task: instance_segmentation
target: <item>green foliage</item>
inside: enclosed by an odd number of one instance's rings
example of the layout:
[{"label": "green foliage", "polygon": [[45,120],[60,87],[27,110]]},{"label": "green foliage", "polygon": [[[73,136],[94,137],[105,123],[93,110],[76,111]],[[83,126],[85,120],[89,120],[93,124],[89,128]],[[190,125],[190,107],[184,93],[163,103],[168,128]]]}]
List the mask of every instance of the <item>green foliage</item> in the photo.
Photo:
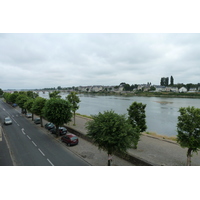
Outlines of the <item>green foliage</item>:
[{"label": "green foliage", "polygon": [[142,132],[146,131],[147,127],[146,122],[146,116],[145,112],[146,104],[139,103],[135,102],[134,102],[130,105],[129,109],[127,109],[129,117],[128,118],[133,127],[134,128],[138,127],[140,131],[141,132]]},{"label": "green foliage", "polygon": [[79,108],[78,103],[80,102],[80,98],[78,97],[76,92],[72,92],[66,97],[68,101],[72,104],[72,111],[74,112]]},{"label": "green foliage", "polygon": [[196,152],[199,150],[200,146],[200,110],[199,108],[189,107],[185,108],[181,107],[179,110],[180,114],[180,116],[178,116],[177,130],[178,134],[177,137],[177,141],[180,145],[180,146],[184,148],[188,148],[187,156],[188,158],[188,165],[191,165],[191,160],[192,152]]},{"label": "green foliage", "polygon": [[27,91],[27,96],[30,98],[37,98],[39,95],[38,94],[33,92],[34,91]]},{"label": "green foliage", "polygon": [[42,116],[43,116],[43,109],[46,101],[47,100],[41,97],[37,97],[34,101],[33,105],[32,106],[32,112],[37,115]]},{"label": "green foliage", "polygon": [[3,96],[7,103],[11,101],[10,100],[11,93],[4,93]]},{"label": "green foliage", "polygon": [[33,113],[32,109],[34,101],[34,99],[33,98],[29,98],[26,102],[24,106],[25,106],[26,109],[32,113]]},{"label": "green foliage", "polygon": [[4,93],[2,89],[0,87],[0,95],[4,95],[2,94]]},{"label": "green foliage", "polygon": [[67,101],[63,99],[53,98],[51,99],[46,101],[44,110],[44,114],[48,121],[49,121],[55,124],[57,129],[59,128],[57,127],[64,125],[62,124],[67,123],[71,121],[72,114],[71,111],[71,104]]},{"label": "green foliage", "polygon": [[78,97],[76,92],[72,92],[65,98],[70,102],[72,106],[72,110],[74,114],[74,126],[75,124],[75,115],[76,109],[77,111],[79,107],[78,104],[80,102],[80,98]]},{"label": "green foliage", "polygon": [[177,137],[177,142],[183,147],[191,148],[194,150],[192,151],[197,151],[200,147],[200,109],[198,108],[191,107],[183,108],[183,107],[179,109],[180,115],[178,118],[177,129],[178,134]]},{"label": "green foliage", "polygon": [[87,121],[86,127],[88,130],[88,136],[92,138],[93,139],[95,144],[101,149],[105,150],[109,154],[111,154],[115,152],[119,152],[126,153],[127,149],[132,147],[133,143],[138,142],[138,138],[134,136],[139,134],[137,133],[140,131],[136,128],[134,129],[128,121],[125,116],[126,115],[119,115],[115,113],[111,110],[112,111],[105,111],[102,115],[102,113],[97,114],[99,115],[93,115],[93,120],[88,122]]},{"label": "green foliage", "polygon": [[16,97],[16,102],[19,106],[21,109],[25,109],[25,106],[24,106],[27,100],[28,100],[28,96],[27,98],[26,94],[19,94],[17,98]]},{"label": "green foliage", "polygon": [[57,94],[61,93],[59,92],[61,91],[54,91],[51,93],[49,93],[49,98],[61,98],[61,96]]},{"label": "green foliage", "polygon": [[17,92],[15,92],[11,94],[9,100],[11,101],[9,102],[16,103],[16,100],[19,95],[19,93]]}]

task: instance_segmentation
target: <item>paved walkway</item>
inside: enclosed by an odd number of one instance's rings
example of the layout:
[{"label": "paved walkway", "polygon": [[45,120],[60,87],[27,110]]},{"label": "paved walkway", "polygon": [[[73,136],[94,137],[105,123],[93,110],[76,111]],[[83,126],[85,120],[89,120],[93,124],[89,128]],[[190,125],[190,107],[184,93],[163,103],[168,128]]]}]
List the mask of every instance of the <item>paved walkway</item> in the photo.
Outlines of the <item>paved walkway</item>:
[{"label": "paved walkway", "polygon": [[[138,144],[138,148],[136,149],[129,149],[128,152],[129,154],[138,158],[142,158],[142,159],[151,163],[154,165],[159,166],[186,166],[186,162],[187,160],[186,156],[187,150],[182,148],[175,142],[151,136],[146,134],[147,135],[142,135]],[[85,129],[85,124],[89,119],[80,116],[76,116],[76,126],[73,126],[73,122],[69,122],[68,126],[81,132],[81,133],[86,134],[87,132],[86,127]],[[194,153],[192,159],[192,165],[195,166],[200,166],[200,151],[199,154]],[[128,165],[128,164],[125,160],[124,163],[119,163],[119,165]],[[87,151],[87,147],[85,147],[85,151]],[[113,158],[113,162],[115,162],[115,158]],[[107,155],[105,155],[106,157],[107,159]],[[89,149],[88,152],[90,152]],[[103,153],[102,151],[101,154]]]},{"label": "paved walkway", "polygon": [[[142,135],[138,144],[138,149],[129,149],[128,152],[131,155],[135,157],[140,158],[156,166],[186,166],[186,159],[187,161],[186,155],[187,149],[182,148],[175,142],[162,139],[147,135]],[[107,166],[107,153],[101,150],[101,152],[97,147],[83,139],[79,137],[79,144],[75,146],[70,147],[66,146],[69,150],[73,152],[85,160],[89,163],[94,166]],[[73,126],[73,121],[66,125],[84,134],[87,134],[87,131],[85,127],[85,124],[89,119],[80,116],[76,116],[76,126]],[[112,165],[117,166],[133,166],[133,164],[122,159],[116,156],[113,156],[113,160]],[[194,153],[192,160],[192,166],[200,166],[200,153],[198,154]],[[56,137],[44,128],[40,127],[40,125],[36,125],[37,126],[47,134],[52,137]],[[60,138],[54,138],[61,143]],[[43,119],[43,124],[47,123]],[[35,125],[31,120],[27,118],[29,120]],[[63,142],[62,145],[66,145]]]}]

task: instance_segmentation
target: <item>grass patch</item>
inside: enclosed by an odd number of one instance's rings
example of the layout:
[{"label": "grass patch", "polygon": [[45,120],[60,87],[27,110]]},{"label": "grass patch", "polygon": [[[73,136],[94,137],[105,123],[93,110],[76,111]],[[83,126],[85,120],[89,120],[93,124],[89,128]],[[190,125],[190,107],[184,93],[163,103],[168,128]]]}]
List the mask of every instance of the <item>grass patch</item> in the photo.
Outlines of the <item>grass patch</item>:
[{"label": "grass patch", "polygon": [[76,113],[76,115],[87,118],[92,119],[93,119],[92,116],[85,115],[79,114],[81,113]]},{"label": "grass patch", "polygon": [[144,132],[144,134],[146,134],[156,137],[164,139],[171,140],[176,142],[177,140],[176,136],[169,136],[159,135],[154,132]]}]

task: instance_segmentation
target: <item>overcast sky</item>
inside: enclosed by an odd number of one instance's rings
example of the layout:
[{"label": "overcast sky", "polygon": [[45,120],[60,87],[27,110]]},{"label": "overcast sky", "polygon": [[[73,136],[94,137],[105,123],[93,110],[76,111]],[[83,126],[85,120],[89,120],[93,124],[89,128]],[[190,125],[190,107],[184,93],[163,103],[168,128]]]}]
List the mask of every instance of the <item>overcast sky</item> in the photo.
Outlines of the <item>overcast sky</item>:
[{"label": "overcast sky", "polygon": [[152,34],[148,33],[142,34],[127,34],[123,33],[117,34],[111,33],[105,34],[90,33],[92,34],[80,33],[75,34],[63,33],[60,34],[56,33],[52,34],[22,33],[23,34],[12,33],[8,34],[0,33],[0,88],[5,89],[31,89],[62,86],[61,87],[96,85],[118,85],[122,82],[133,84],[140,84],[150,82],[153,84],[160,84],[161,77],[168,77],[173,76],[175,83],[200,83],[200,34]]}]

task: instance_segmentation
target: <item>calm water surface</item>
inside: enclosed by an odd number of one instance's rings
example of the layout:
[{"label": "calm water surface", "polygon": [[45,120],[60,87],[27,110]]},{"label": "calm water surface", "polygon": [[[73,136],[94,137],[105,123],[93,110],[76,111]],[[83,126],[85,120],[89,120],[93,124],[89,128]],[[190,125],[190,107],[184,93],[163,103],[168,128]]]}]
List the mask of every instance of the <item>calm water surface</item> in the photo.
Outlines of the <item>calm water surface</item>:
[{"label": "calm water surface", "polygon": [[[173,136],[177,136],[176,128],[177,122],[177,118],[179,115],[178,109],[181,107],[193,106],[200,109],[200,99],[180,98],[172,98],[150,97],[133,97],[111,96],[87,95],[79,95],[81,101],[79,104],[79,108],[76,113],[87,115],[93,115],[109,110],[113,110],[119,114],[128,114],[127,110],[134,101],[139,102],[146,104],[146,110],[145,108],[146,113],[147,131],[156,133],[160,135]],[[41,94],[39,95],[45,98],[48,98],[48,94]],[[61,94],[64,99],[68,94]]]}]

